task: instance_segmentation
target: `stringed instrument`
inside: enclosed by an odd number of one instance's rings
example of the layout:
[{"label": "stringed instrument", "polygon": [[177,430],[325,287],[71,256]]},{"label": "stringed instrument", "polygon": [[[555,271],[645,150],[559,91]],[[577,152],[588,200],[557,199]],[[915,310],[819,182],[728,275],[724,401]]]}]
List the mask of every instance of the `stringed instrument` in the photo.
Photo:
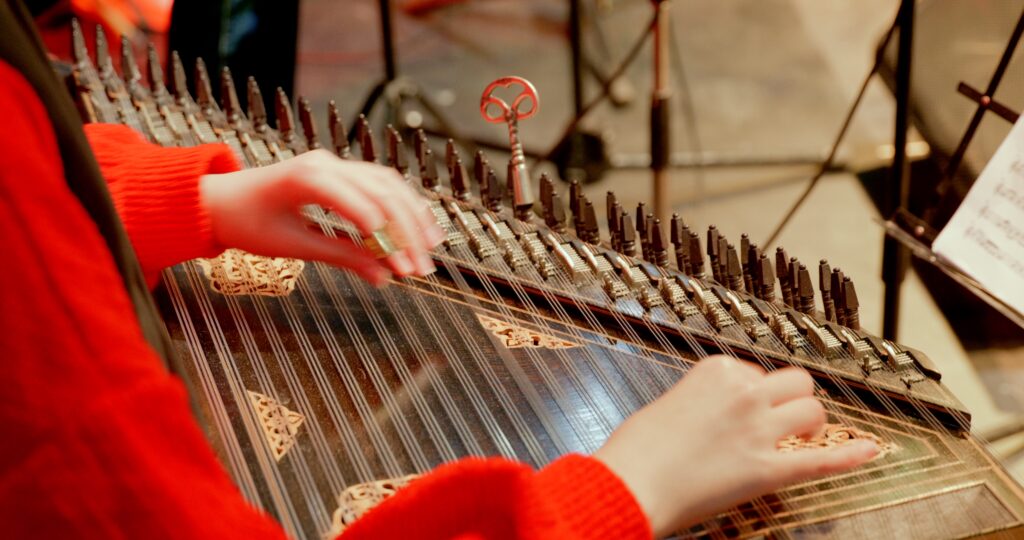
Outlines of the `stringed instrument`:
[{"label": "stringed instrument", "polygon": [[[568,195],[569,220],[554,182],[541,177],[537,205],[514,125],[538,109],[537,94],[527,82],[510,77],[496,85],[522,91],[511,105],[487,91],[481,105],[489,119],[509,123],[513,154],[506,187],[482,154],[475,157],[469,174],[453,144],[436,158],[422,134],[413,134],[413,159],[396,131],[387,129],[385,161],[422,189],[448,239],[432,253],[439,271],[429,276],[404,278],[378,290],[347,272],[319,263],[261,257],[231,249],[215,259],[190,261],[165,271],[161,296],[167,325],[187,368],[193,394],[210,441],[244,497],[279,521],[291,537],[315,539],[337,531],[421,473],[463,456],[503,456],[539,467],[567,452],[595,452],[619,423],[672,386],[696,361],[723,352],[774,369],[795,364],[812,372],[829,415],[826,433],[812,440],[791,437],[779,442],[779,452],[845,444],[864,437],[877,441],[883,452],[870,463],[850,472],[792,486],[729,510],[678,534],[681,538],[1015,538],[1023,529],[1024,499],[1021,488],[970,432],[970,414],[948,390],[927,355],[860,330],[854,282],[822,261],[817,270],[822,306],[818,309],[810,270],[780,250],[771,256],[742,238],[737,248],[712,227],[704,240],[676,216],[666,225],[640,208],[635,219],[610,195],[606,202],[610,240],[601,241],[594,205],[573,184]],[[76,22],[73,33],[75,61],[68,84],[86,121],[128,124],[161,145],[228,144],[246,166],[264,166],[321,146],[308,102],[300,98],[297,123],[287,96],[275,94],[276,128],[270,127],[259,85],[249,79],[247,111],[241,109],[229,71],[221,73],[220,103],[214,99],[209,76],[200,62],[193,94],[186,88],[184,68],[174,56],[165,87],[163,69],[151,47],[145,83],[125,40],[121,76],[114,71],[102,30],[98,31],[94,66]],[[306,216],[324,233],[364,241],[352,227],[323,209],[310,207]],[[351,159],[348,134],[333,103],[329,106],[330,149]],[[359,119],[353,134],[363,160],[378,161],[376,143],[365,119]]]}]

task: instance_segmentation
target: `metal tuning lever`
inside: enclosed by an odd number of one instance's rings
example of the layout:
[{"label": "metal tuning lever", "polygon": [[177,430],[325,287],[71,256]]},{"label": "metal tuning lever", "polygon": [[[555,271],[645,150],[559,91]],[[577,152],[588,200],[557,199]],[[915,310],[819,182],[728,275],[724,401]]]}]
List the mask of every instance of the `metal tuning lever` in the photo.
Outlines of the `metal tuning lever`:
[{"label": "metal tuning lever", "polygon": [[[539,100],[535,87],[528,81],[520,77],[510,76],[495,80],[488,85],[481,96],[480,109],[482,117],[489,123],[504,123],[508,125],[511,156],[508,180],[516,215],[520,219],[527,219],[534,203],[534,195],[531,181],[518,131],[518,121],[533,116],[539,110]],[[512,88],[517,86],[522,88],[510,104],[492,94],[499,88],[504,87]],[[525,111],[521,108],[529,101],[528,107]],[[498,114],[491,114],[494,108],[498,110]]]}]

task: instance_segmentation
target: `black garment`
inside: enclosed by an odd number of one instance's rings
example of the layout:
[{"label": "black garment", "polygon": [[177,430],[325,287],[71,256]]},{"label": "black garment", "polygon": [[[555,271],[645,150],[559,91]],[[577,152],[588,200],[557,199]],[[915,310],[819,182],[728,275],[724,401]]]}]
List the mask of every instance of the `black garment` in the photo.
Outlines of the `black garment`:
[{"label": "black garment", "polygon": [[[169,39],[169,50],[176,50],[184,63],[192,89],[195,83],[192,67],[198,57],[203,58],[211,76],[215,93],[219,90],[218,78],[221,68],[226,66],[231,69],[238,95],[244,100],[246,95],[246,78],[253,75],[259,83],[264,96],[270,96],[278,86],[291,96],[293,92],[296,58],[299,5],[298,0],[176,0],[173,5]],[[268,114],[273,121],[274,107],[267,106]]]}]

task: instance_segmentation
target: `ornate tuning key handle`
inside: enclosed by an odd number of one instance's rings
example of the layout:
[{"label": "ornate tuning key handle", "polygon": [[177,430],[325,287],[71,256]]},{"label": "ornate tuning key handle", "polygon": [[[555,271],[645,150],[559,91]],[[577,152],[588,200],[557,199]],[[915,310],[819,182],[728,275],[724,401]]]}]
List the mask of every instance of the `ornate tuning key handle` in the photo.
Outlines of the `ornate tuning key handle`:
[{"label": "ornate tuning key handle", "polygon": [[[495,80],[488,85],[481,96],[480,113],[488,123],[504,123],[508,125],[511,156],[508,181],[510,185],[516,216],[520,219],[527,220],[534,201],[534,194],[531,181],[518,131],[518,121],[535,115],[539,108],[539,99],[535,88],[532,83],[520,77],[510,76]],[[503,87],[512,88],[520,86],[521,90],[512,101],[511,105],[502,99],[492,95],[496,90]],[[492,110],[498,113],[493,115]]]}]

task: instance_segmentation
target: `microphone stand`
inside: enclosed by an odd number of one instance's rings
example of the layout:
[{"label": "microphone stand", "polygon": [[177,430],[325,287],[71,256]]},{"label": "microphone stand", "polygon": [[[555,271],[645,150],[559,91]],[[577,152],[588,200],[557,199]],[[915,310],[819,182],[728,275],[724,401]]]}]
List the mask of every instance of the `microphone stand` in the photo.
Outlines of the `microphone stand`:
[{"label": "microphone stand", "polygon": [[669,65],[670,30],[671,20],[669,14],[671,2],[667,0],[655,0],[656,18],[654,26],[654,62],[653,67],[654,81],[652,93],[650,117],[650,149],[651,161],[650,166],[653,178],[653,200],[655,217],[666,221],[671,213],[667,191],[668,187],[671,146],[670,101],[672,94]]}]

